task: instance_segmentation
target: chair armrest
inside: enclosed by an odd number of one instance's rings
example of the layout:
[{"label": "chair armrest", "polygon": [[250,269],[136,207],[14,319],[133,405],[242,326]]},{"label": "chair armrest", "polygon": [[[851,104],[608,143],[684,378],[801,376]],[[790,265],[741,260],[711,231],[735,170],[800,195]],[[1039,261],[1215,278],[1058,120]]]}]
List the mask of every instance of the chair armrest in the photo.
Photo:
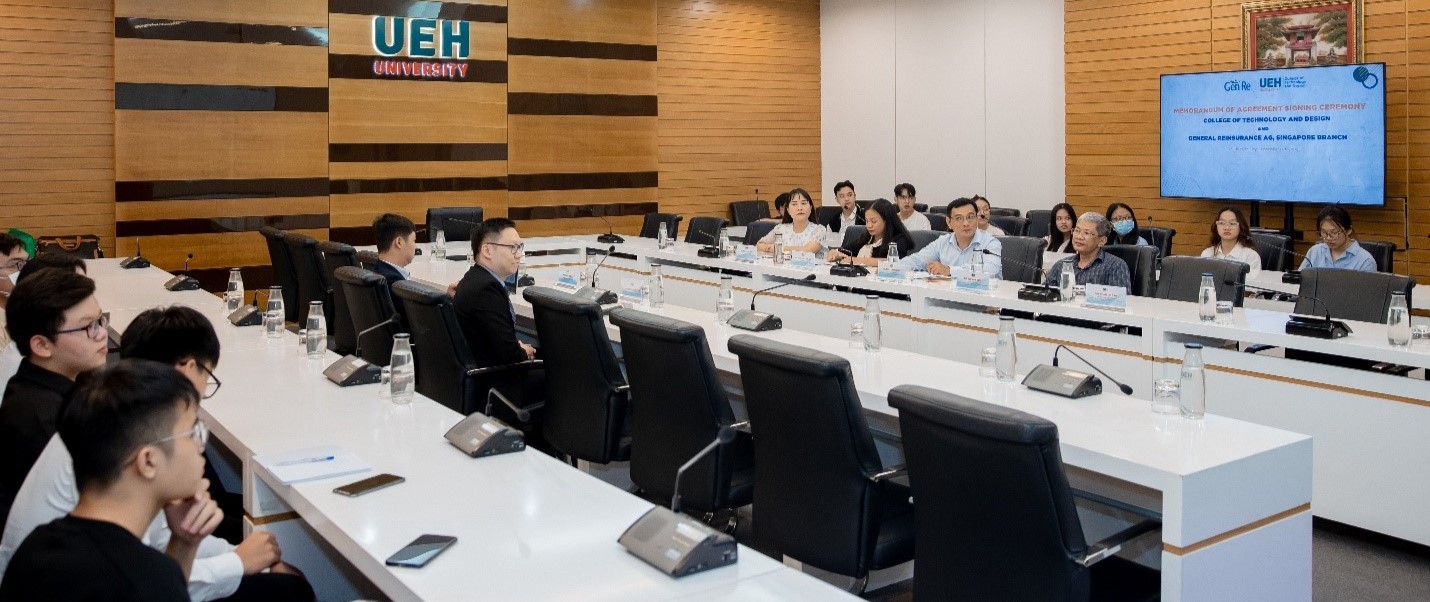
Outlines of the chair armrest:
[{"label": "chair armrest", "polygon": [[1098,494],[1073,488],[1071,492],[1073,496],[1105,506],[1140,516],[1146,519],[1160,522],[1163,516],[1159,512]]},{"label": "chair armrest", "polygon": [[523,371],[544,366],[544,360],[535,359],[509,364],[495,366],[476,368],[467,371],[466,375],[470,376],[494,374],[502,373],[510,371]]},{"label": "chair armrest", "polygon": [[736,429],[737,431],[748,434],[752,434],[751,425],[750,421],[746,420],[747,421],[743,421],[730,424],[729,426]]},{"label": "chair armrest", "polygon": [[493,403],[494,399],[499,400],[517,415],[517,420],[524,424],[531,421],[530,411],[544,408],[544,401],[525,406],[518,406],[494,387],[488,390],[487,404],[484,409],[484,414],[490,417],[492,414]]},{"label": "chair armrest", "polygon": [[870,482],[879,483],[907,475],[908,471],[906,465],[898,465],[869,476]]},{"label": "chair armrest", "polygon": [[613,388],[613,392],[620,393],[628,393],[630,389],[630,384],[624,384],[626,385],[621,385]]},{"label": "chair armrest", "polygon": [[1160,529],[1161,525],[1160,521],[1152,520],[1146,520],[1130,526],[1104,539],[1093,544],[1089,548],[1089,552],[1080,562],[1083,566],[1088,567],[1113,556],[1120,551],[1123,545],[1135,538],[1152,531]]}]

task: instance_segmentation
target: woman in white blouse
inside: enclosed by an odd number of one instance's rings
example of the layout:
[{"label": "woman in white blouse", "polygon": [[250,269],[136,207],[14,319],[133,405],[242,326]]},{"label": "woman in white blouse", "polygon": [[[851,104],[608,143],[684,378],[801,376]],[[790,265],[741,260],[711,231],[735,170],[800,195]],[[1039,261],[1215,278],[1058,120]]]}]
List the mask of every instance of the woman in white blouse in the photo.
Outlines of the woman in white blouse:
[{"label": "woman in white blouse", "polygon": [[1211,230],[1210,246],[1201,253],[1201,257],[1223,259],[1241,262],[1250,265],[1250,275],[1256,275],[1261,270],[1261,258],[1250,235],[1248,224],[1239,208],[1227,207],[1221,210]]},{"label": "woman in white blouse", "polygon": [[790,190],[790,195],[783,220],[758,242],[757,250],[762,253],[769,253],[773,251],[773,245],[776,235],[783,235],[783,250],[790,251],[820,252],[824,247],[823,240],[827,233],[826,227],[809,221],[813,208],[812,199],[808,192],[801,188]]}]

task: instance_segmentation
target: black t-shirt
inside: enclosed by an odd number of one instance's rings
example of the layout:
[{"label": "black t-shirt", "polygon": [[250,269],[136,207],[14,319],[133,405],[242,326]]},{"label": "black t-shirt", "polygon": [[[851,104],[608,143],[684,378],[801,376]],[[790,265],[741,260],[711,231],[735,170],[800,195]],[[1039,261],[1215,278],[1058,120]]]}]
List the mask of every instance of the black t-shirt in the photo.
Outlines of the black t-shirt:
[{"label": "black t-shirt", "polygon": [[0,525],[5,521],[14,495],[18,492],[32,466],[56,431],[56,425],[64,399],[73,387],[73,383],[66,377],[39,367],[27,359],[20,364],[17,372],[7,384],[0,408]]},{"label": "black t-shirt", "polygon": [[182,570],[175,561],[143,543],[126,530],[114,523],[66,516],[38,528],[29,535],[18,548],[0,582],[0,602],[38,600],[75,601],[189,601],[187,586]]}]

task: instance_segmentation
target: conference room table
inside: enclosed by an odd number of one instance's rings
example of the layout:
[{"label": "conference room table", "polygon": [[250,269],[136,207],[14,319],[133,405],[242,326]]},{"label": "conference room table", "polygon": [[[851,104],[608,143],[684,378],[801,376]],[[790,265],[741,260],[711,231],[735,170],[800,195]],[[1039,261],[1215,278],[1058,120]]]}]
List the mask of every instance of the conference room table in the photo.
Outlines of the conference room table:
[{"label": "conference room table", "polygon": [[[379,398],[377,385],[341,388],[324,379],[323,368],[340,358],[329,351],[322,359],[307,359],[290,331],[268,339],[260,327],[234,327],[226,321],[220,299],[202,291],[168,292],[161,285],[170,276],[158,269],[118,270],[114,259],[87,262],[102,304],[120,332],[145,308],[177,304],[193,307],[213,319],[223,352],[215,372],[224,384],[213,398],[201,403],[201,417],[209,427],[220,474],[240,477],[248,525],[275,533],[286,560],[303,569],[323,599],[386,598],[396,600],[526,599],[535,600],[836,600],[853,596],[741,545],[738,564],[674,580],[626,552],[616,541],[626,528],[654,505],[544,454],[532,451],[479,459],[468,458],[441,436],[463,416],[419,394],[407,405]],[[330,445],[341,447],[371,464],[372,472],[286,485],[252,459],[254,455]],[[457,536],[458,543],[423,569],[389,568],[382,561],[413,539],[427,533]],[[406,483],[356,498],[334,494],[333,488],[383,471],[403,476]]]}]

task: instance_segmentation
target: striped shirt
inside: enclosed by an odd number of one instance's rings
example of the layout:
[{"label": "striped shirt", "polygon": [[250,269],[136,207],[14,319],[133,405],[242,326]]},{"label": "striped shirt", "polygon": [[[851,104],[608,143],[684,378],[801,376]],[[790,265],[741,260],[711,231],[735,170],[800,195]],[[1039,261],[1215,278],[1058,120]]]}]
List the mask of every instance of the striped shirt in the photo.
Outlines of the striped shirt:
[{"label": "striped shirt", "polygon": [[1055,263],[1048,272],[1045,284],[1049,286],[1057,286],[1063,269],[1070,265],[1073,266],[1076,285],[1093,284],[1124,287],[1130,291],[1130,274],[1128,266],[1121,258],[1107,254],[1099,249],[1098,255],[1087,268],[1079,267],[1079,255],[1074,255]]}]

